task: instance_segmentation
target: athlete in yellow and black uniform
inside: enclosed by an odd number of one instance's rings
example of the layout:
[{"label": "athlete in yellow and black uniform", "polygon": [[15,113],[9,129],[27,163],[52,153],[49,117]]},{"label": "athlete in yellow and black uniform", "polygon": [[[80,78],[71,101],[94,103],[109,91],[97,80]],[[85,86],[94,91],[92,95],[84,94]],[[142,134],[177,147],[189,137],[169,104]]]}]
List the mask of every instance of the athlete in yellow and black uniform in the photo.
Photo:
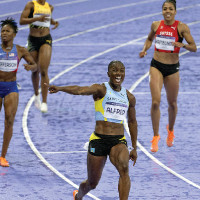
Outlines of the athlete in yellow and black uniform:
[{"label": "athlete in yellow and black uniform", "polygon": [[[81,183],[78,191],[74,191],[73,195],[75,200],[82,199],[84,195],[96,187],[101,177],[104,166],[108,157],[113,165],[115,166],[118,171],[120,176],[119,181],[119,199],[128,199],[130,189],[129,164],[129,159],[133,160],[135,165],[137,157],[136,143],[137,139],[137,125],[135,109],[136,100],[133,94],[121,86],[125,76],[125,68],[122,62],[118,61],[112,61],[108,66],[108,73],[109,81],[102,84],[94,84],[90,86],[65,86],[61,87],[55,86],[50,86],[49,89],[50,93],[54,93],[61,91],[75,95],[92,95],[95,103],[95,117],[96,121],[94,133],[90,137],[90,141],[88,151],[87,164],[88,174],[88,178]],[[126,118],[128,119],[128,125],[131,137],[132,145],[133,149],[129,153],[126,140],[124,134],[124,128],[123,123]]]},{"label": "athlete in yellow and black uniform", "polygon": [[[47,112],[48,109],[47,104],[47,97],[48,91],[44,84],[49,82],[48,73],[48,68],[50,63],[52,50],[52,38],[50,34],[50,25],[54,25],[53,29],[57,28],[59,24],[58,22],[53,20],[52,18],[53,6],[48,3],[44,0],[34,0],[27,3],[21,15],[20,24],[23,25],[29,24],[30,28],[30,31],[28,39],[28,49],[35,61],[38,65],[38,70],[32,73],[32,80],[35,96],[35,106],[43,112]],[[42,104],[41,104],[38,90],[39,88],[39,72],[41,74],[41,78],[42,100]]]}]

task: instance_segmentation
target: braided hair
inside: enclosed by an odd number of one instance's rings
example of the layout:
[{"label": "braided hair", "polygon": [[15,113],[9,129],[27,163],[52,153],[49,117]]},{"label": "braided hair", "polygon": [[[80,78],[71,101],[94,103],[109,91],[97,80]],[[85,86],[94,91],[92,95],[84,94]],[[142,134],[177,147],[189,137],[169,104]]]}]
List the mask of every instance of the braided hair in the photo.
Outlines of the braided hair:
[{"label": "braided hair", "polygon": [[2,29],[5,25],[7,25],[11,26],[11,27],[14,31],[14,33],[17,33],[18,32],[18,28],[17,24],[13,18],[8,18],[4,20],[1,20],[1,24],[0,25]]},{"label": "braided hair", "polygon": [[165,3],[172,3],[174,6],[176,11],[176,0],[165,0],[165,1],[162,6],[163,9]]}]

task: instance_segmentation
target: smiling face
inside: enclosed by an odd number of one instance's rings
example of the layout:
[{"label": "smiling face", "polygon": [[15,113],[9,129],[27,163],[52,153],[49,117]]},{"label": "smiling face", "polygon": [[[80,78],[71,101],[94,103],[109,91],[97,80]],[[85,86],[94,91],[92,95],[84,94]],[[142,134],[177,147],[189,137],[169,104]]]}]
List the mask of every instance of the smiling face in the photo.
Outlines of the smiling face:
[{"label": "smiling face", "polygon": [[8,25],[4,25],[1,30],[1,39],[2,43],[6,43],[12,41],[13,41],[13,40],[16,35],[16,34],[11,26],[7,24]]},{"label": "smiling face", "polygon": [[119,61],[114,61],[113,63],[109,65],[108,72],[108,76],[110,79],[109,84],[110,82],[111,87],[116,90],[121,90],[121,85],[124,80],[125,76],[125,68],[123,64]]},{"label": "smiling face", "polygon": [[173,4],[174,3],[167,2],[165,3],[164,4],[162,9],[162,13],[165,21],[169,22],[173,22],[175,20],[176,10]]}]

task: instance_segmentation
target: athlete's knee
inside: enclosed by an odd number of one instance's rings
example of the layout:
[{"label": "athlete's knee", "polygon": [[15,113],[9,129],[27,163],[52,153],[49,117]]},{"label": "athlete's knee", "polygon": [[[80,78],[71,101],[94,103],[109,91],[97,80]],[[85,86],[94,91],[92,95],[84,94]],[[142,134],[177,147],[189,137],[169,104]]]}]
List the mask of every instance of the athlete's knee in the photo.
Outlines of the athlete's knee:
[{"label": "athlete's knee", "polygon": [[12,128],[14,123],[14,117],[12,116],[6,115],[5,118],[5,129]]},{"label": "athlete's knee", "polygon": [[47,71],[45,70],[41,70],[41,76],[43,77],[47,77],[48,75]]},{"label": "athlete's knee", "polygon": [[121,160],[118,164],[117,168],[119,172],[119,173],[121,176],[128,175],[129,171],[129,162],[128,162],[124,160],[122,162]]},{"label": "athlete's knee", "polygon": [[169,107],[173,110],[176,110],[177,108],[177,101],[171,101],[168,103]]},{"label": "athlete's knee", "polygon": [[88,181],[90,189],[93,189],[91,190],[95,189],[98,184],[98,181]]},{"label": "athlete's knee", "polygon": [[154,110],[158,110],[160,105],[160,100],[152,100],[152,109]]}]

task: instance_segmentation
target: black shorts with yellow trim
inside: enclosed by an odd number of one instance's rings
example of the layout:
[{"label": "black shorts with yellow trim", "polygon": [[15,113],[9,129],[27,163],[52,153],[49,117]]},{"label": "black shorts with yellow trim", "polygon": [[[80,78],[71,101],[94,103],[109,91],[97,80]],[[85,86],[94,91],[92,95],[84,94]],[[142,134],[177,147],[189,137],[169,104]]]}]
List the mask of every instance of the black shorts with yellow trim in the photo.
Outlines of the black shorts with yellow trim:
[{"label": "black shorts with yellow trim", "polygon": [[90,137],[89,145],[88,147],[88,151],[91,155],[98,156],[105,156],[109,155],[112,147],[118,144],[125,144],[127,147],[127,142],[125,136],[123,135],[104,135],[93,132],[91,136]]},{"label": "black shorts with yellow trim", "polygon": [[180,66],[179,62],[175,64],[164,64],[160,62],[159,62],[153,58],[151,62],[151,67],[153,67],[157,69],[162,73],[163,77],[165,77],[175,73],[179,71],[179,66]]},{"label": "black shorts with yellow trim", "polygon": [[39,51],[40,47],[45,44],[47,44],[51,46],[52,46],[52,38],[50,34],[47,35],[42,37],[36,37],[29,35],[28,40],[28,51],[30,52],[35,51]]}]

